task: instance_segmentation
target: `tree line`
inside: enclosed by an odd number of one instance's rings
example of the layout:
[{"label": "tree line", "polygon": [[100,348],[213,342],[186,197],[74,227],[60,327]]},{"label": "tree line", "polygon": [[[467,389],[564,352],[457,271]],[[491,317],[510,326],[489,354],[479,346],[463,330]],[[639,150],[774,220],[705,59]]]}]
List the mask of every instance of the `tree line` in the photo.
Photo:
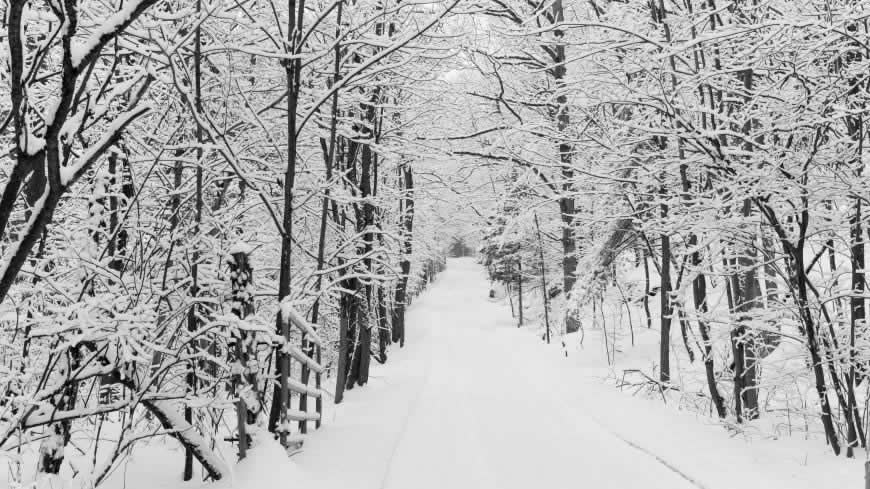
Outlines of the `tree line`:
[{"label": "tree line", "polygon": [[541,275],[534,216],[546,214],[546,267],[563,277],[563,287],[552,295],[570,333],[585,324],[596,324],[603,307],[634,312],[638,326],[659,328],[659,354],[650,377],[656,389],[677,396],[703,396],[705,409],[735,428],[765,415],[785,423],[788,415],[809,418],[807,431],[820,431],[833,452],[851,457],[866,444],[868,344],[866,302],[867,181],[865,176],[868,46],[867,5],[856,1],[632,0],[575,2],[525,2],[476,3],[489,20],[487,34],[468,53],[471,75],[467,96],[481,107],[473,139],[456,138],[455,150],[472,164],[497,168],[492,191],[498,203],[490,213],[483,250],[495,278],[511,284],[515,296],[525,280],[539,287]]},{"label": "tree line", "polygon": [[428,178],[417,178],[419,155],[404,147],[403,133],[415,129],[414,109],[426,95],[413,89],[414,79],[425,81],[439,61],[431,56],[437,31],[459,2],[409,4],[369,1],[292,2],[123,0],[9,1],[2,5],[0,109],[2,191],[0,195],[0,300],[3,306],[0,342],[0,446],[5,452],[38,453],[36,459],[16,457],[11,482],[23,483],[32,468],[95,486],[107,480],[141,439],[172,435],[186,448],[183,478],[225,479],[230,472],[215,443],[234,442],[240,459],[264,432],[292,448],[312,426],[320,427],[324,394],[341,403],[345,390],[367,384],[371,361],[386,362],[390,348],[404,346],[406,305],[443,269],[448,240],[435,232],[434,207],[425,202]]}]

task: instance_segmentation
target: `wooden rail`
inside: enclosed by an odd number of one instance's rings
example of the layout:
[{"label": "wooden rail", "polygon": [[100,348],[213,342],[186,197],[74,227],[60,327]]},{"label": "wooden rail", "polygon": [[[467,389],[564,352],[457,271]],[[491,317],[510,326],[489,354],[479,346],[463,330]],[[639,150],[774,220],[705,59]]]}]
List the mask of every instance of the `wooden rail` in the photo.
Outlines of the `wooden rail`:
[{"label": "wooden rail", "polygon": [[[324,343],[318,334],[316,326],[310,323],[289,304],[283,303],[280,311],[282,320],[287,321],[302,334],[302,346],[300,347],[285,341],[283,337],[277,336],[281,351],[287,354],[291,359],[310,372],[314,373],[315,387],[308,385],[300,379],[288,378],[287,383],[288,390],[300,396],[299,410],[290,409],[285,412],[284,419],[298,422],[300,435],[304,435],[307,431],[307,422],[315,421],[315,428],[320,428],[322,416],[322,400],[324,392],[320,387],[321,383],[321,376],[326,368],[317,360],[320,356],[320,350]],[[314,412],[307,412],[307,396],[316,400]],[[294,440],[302,440],[297,435]]]}]

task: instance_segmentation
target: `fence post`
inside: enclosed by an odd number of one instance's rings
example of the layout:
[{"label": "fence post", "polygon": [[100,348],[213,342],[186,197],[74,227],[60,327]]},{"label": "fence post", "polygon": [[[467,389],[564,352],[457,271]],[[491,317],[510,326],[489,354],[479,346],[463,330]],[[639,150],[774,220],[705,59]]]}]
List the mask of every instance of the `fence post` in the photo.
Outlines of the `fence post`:
[{"label": "fence post", "polygon": [[[232,356],[230,364],[238,364],[236,371],[231,374],[232,392],[237,398],[236,405],[239,452],[239,460],[244,459],[247,453],[248,441],[246,426],[252,421],[256,414],[248,409],[244,394],[245,389],[257,389],[256,369],[251,369],[249,363],[254,354],[252,342],[249,333],[240,325],[231,331],[231,344],[228,352]],[[230,270],[231,292],[231,311],[238,319],[243,320],[254,312],[253,295],[250,289],[252,282],[252,268],[250,264],[248,254],[250,250],[247,245],[236,245],[230,251],[230,258],[228,262]]]}]

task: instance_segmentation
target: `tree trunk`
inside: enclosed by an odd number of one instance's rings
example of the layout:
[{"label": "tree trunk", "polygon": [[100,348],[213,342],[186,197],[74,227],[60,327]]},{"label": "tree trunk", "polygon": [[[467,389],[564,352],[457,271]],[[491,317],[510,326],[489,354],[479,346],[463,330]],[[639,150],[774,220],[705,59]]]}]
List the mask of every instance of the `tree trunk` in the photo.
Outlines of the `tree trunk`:
[{"label": "tree trunk", "polygon": [[[567,67],[566,56],[566,46],[563,40],[564,32],[557,27],[553,32],[556,43],[552,48],[553,66],[550,70],[555,82],[555,93],[556,107],[553,114],[557,128],[557,132],[564,140],[558,144],[558,149],[561,168],[561,194],[558,199],[562,227],[561,234],[561,241],[563,254],[562,265],[564,294],[569,294],[573,288],[576,278],[577,259],[576,240],[573,229],[575,210],[572,158],[573,148],[567,141],[568,137],[567,132],[570,126],[570,116],[566,90]],[[552,16],[554,25],[564,22],[564,9],[562,0],[556,0],[552,5]]]},{"label": "tree trunk", "polygon": [[339,301],[339,344],[337,358],[336,389],[334,402],[338,404],[342,402],[345,388],[347,384],[349,365],[349,351],[351,350],[350,337],[351,333],[350,328],[350,324],[351,304],[350,306],[351,296],[347,293],[342,291]]},{"label": "tree trunk", "polygon": [[[850,302],[849,354],[848,356],[849,370],[847,378],[847,396],[846,417],[847,423],[846,456],[850,458],[854,456],[854,448],[857,447],[860,439],[862,446],[866,445],[865,434],[861,425],[854,386],[858,383],[856,368],[857,359],[856,335],[860,327],[866,328],[865,288],[865,248],[863,240],[862,202],[859,196],[853,198],[853,214],[851,218],[851,244],[850,249],[852,295]],[[850,115],[845,118],[846,127],[850,138],[855,146],[855,157],[851,163],[855,176],[860,178],[863,174],[863,115],[865,104],[862,97],[861,102],[853,103],[851,108],[859,115]],[[849,79],[850,88],[849,95],[855,100],[861,95],[860,91],[866,91],[866,82],[862,82],[855,76]],[[853,48],[846,56],[845,62],[853,63],[862,61],[863,51],[853,42]],[[849,23],[846,30],[853,35],[858,33],[858,23]]]},{"label": "tree trunk", "polygon": [[[688,238],[687,248],[692,250],[690,258],[696,276],[693,280],[692,285],[693,302],[697,316],[698,329],[703,343],[703,359],[707,384],[712,403],[719,417],[724,419],[727,415],[724,400],[718,390],[715,375],[715,369],[713,355],[713,347],[708,325],[704,316],[708,313],[707,298],[707,286],[705,274],[701,273],[702,263],[700,252],[697,250],[698,238],[695,233],[691,233]],[[691,207],[691,183],[688,173],[688,166],[685,162],[680,164],[680,175],[683,193],[683,198],[687,206]]]},{"label": "tree trunk", "polygon": [[[744,324],[752,321],[757,311],[763,307],[761,286],[757,273],[758,257],[751,239],[749,244],[741,247],[736,260],[737,270],[731,277],[731,286],[733,293],[737,325],[731,332],[732,351],[734,356],[734,366],[735,411],[739,422],[745,419],[756,419],[759,415],[757,381],[758,373],[758,349],[756,332]],[[751,204],[748,200],[744,202],[742,213],[745,219],[751,217]],[[755,232],[747,231],[748,236],[754,236]]]},{"label": "tree trunk", "polygon": [[549,310],[549,296],[546,276],[544,255],[543,252],[543,245],[537,213],[536,213],[534,219],[537,232],[538,242],[538,247],[540,258],[541,275],[545,325],[545,335],[547,344],[549,344],[551,340],[550,335]]},{"label": "tree trunk", "polygon": [[401,275],[396,286],[392,323],[392,342],[399,342],[400,346],[404,346],[405,336],[405,314],[407,298],[407,288],[409,280],[411,264],[410,260],[413,248],[414,198],[414,185],[412,169],[408,163],[404,163],[399,166],[400,187],[402,191],[402,200],[400,204],[400,210],[402,245]]},{"label": "tree trunk", "polygon": [[378,334],[379,356],[379,363],[385,363],[387,359],[387,349],[390,342],[390,330],[387,319],[387,313],[386,300],[383,288],[384,287],[378,286],[376,296]]},{"label": "tree trunk", "polygon": [[518,277],[517,281],[518,295],[518,317],[519,315],[518,327],[523,326],[524,318],[523,291],[522,261],[520,259],[518,262]]},{"label": "tree trunk", "polygon": [[807,344],[810,353],[815,382],[816,390],[820,400],[822,412],[822,422],[828,440],[835,454],[839,455],[840,449],[839,441],[836,430],[833,424],[832,411],[828,396],[820,352],[815,322],[809,307],[809,300],[807,292],[807,278],[805,273],[803,257],[803,247],[799,246],[792,254],[793,282],[796,286],[798,294],[797,300],[801,318],[806,328]]},{"label": "tree trunk", "polygon": [[[197,162],[195,170],[195,219],[193,233],[194,240],[199,238],[199,225],[202,219],[203,198],[202,193],[202,129],[197,125],[195,135],[197,144],[196,151]],[[187,315],[187,329],[189,333],[193,334],[199,329],[198,308],[195,301],[198,294],[198,263],[199,259],[198,244],[194,241],[193,260],[190,275],[191,284],[189,294],[194,303],[190,305]],[[201,92],[201,69],[202,47],[201,24],[196,25],[194,40],[194,93],[196,110],[202,113]],[[183,472],[183,481],[190,481],[193,476],[193,454],[188,447],[185,452],[185,462]],[[196,362],[191,362],[187,376],[187,387],[195,394],[197,389],[196,368]],[[185,422],[193,423],[192,410],[189,406],[185,405],[184,412]],[[190,343],[194,348],[193,354],[197,354],[196,348],[203,346],[198,339]],[[201,11],[201,1],[197,0],[196,5],[197,12]]]},{"label": "tree trunk", "polygon": [[[301,59],[297,57],[285,62],[287,94],[287,164],[283,184],[284,188],[281,253],[278,290],[279,302],[290,296],[293,217],[293,195],[295,183],[297,143],[296,126],[297,108],[301,86],[300,81]],[[278,433],[282,444],[286,444],[286,426],[279,428],[279,424],[284,425],[286,411],[290,406],[290,394],[288,384],[290,373],[290,356],[277,349],[275,355],[279,384],[275,387],[272,400],[272,406],[268,428],[270,432]],[[298,55],[304,9],[304,0],[300,0],[297,8],[296,0],[290,0],[288,13],[287,44],[289,48],[289,54]],[[279,314],[276,323],[276,332],[282,336],[286,342],[290,342],[290,326],[288,321]]]},{"label": "tree trunk", "polygon": [[[672,311],[670,302],[671,284],[671,278],[670,274],[671,264],[670,238],[666,231],[661,237],[661,269],[660,302],[660,380],[664,385],[670,382],[670,331]],[[661,207],[661,213],[663,218],[667,218],[668,208],[666,204],[662,202]]]}]

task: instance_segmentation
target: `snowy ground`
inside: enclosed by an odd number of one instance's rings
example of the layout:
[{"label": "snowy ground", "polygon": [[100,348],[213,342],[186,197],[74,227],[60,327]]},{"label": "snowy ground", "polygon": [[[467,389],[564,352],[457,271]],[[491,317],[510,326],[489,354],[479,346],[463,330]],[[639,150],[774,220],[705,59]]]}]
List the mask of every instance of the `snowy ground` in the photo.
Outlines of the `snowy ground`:
[{"label": "snowy ground", "polygon": [[709,419],[678,411],[675,407],[622,393],[601,381],[602,366],[569,343],[567,359],[557,338],[551,346],[544,345],[527,329],[517,329],[506,304],[487,300],[489,286],[480,267],[469,259],[451,260],[447,269],[409,311],[407,348],[394,351],[389,363],[375,371],[369,386],[351,392],[324,422],[324,428],[308,439],[303,452],[291,460],[308,480],[305,489],[518,488],[711,488],[819,488],[862,487],[862,464],[832,457],[819,440],[752,440],[733,436]]},{"label": "snowy ground", "polygon": [[[626,367],[646,368],[645,359],[653,355],[657,331],[635,328],[637,346],[632,348],[625,337],[617,342],[616,366],[608,366],[601,331],[587,328],[582,347],[578,335],[567,336],[565,349],[558,334],[551,345],[544,344],[535,325],[518,329],[505,300],[488,300],[489,285],[480,266],[469,259],[451,260],[447,269],[409,309],[406,348],[394,348],[386,365],[374,365],[369,385],[349,391],[342,405],[328,406],[322,429],[309,434],[302,451],[288,458],[282,448],[265,433],[256,433],[255,448],[248,459],[235,466],[233,475],[220,483],[180,483],[183,450],[171,439],[153,439],[136,448],[103,487],[107,489],[265,489],[289,486],[307,489],[576,489],[671,489],[694,488],[723,489],[839,489],[863,487],[861,462],[833,457],[821,439],[784,436],[776,440],[749,433],[734,434],[694,407],[682,411],[675,401],[665,405],[659,396],[633,396],[629,388],[619,391],[613,381]],[[222,445],[221,454],[228,460],[234,460],[234,447]],[[59,483],[39,485],[59,489]]]}]

